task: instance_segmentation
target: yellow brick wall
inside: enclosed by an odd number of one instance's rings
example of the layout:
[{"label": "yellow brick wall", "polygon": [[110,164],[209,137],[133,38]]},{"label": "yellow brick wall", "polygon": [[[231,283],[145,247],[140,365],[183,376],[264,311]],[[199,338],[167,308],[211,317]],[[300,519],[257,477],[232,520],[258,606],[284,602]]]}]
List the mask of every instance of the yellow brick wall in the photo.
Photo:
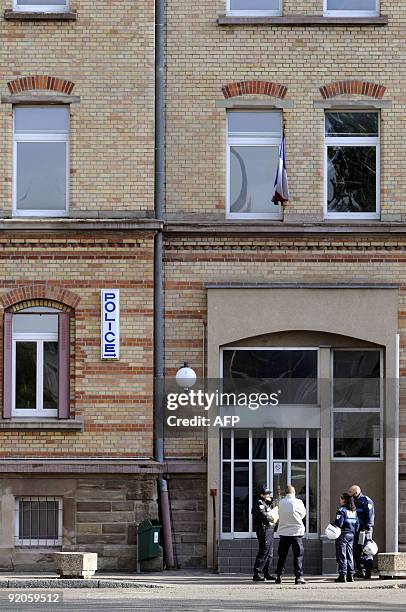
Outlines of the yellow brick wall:
[{"label": "yellow brick wall", "polygon": [[[70,216],[102,215],[107,216],[111,213],[138,214],[153,210],[154,114],[154,3],[147,0],[96,3],[89,0],[72,1],[70,8],[77,9],[77,20],[65,22],[6,21],[0,18],[0,63],[1,67],[0,94],[8,94],[7,82],[20,76],[49,75],[70,80],[76,84],[72,94],[81,96],[81,104],[71,104],[71,128],[70,135],[71,157]],[[0,216],[11,216],[12,204],[12,114],[10,105],[2,104],[0,110]],[[0,0],[0,15],[12,6],[12,0]]]},{"label": "yellow brick wall", "polygon": [[[355,237],[347,236],[325,237],[295,237],[233,238],[185,237],[167,240],[165,273],[166,345],[166,364],[167,376],[173,376],[177,369],[185,360],[202,376],[204,359],[202,342],[207,314],[205,283],[225,282],[244,283],[287,283],[292,282],[315,283],[399,283],[399,331],[401,335],[400,373],[403,378],[406,374],[406,326],[405,322],[406,302],[405,239],[400,237]],[[199,457],[204,454],[204,435],[197,431],[191,438],[173,436],[166,444],[167,456],[190,456]],[[400,458],[406,460],[406,411],[404,407],[405,398],[402,390],[401,405]]]},{"label": "yellow brick wall", "polygon": [[[404,22],[406,18],[406,5],[399,1],[381,0],[381,12],[389,18],[388,26],[343,27],[305,26],[287,27],[242,25],[238,26],[217,26],[216,17],[225,12],[226,0],[209,0],[191,5],[177,0],[168,0],[168,94],[167,98],[168,182],[168,216],[178,217],[182,214],[207,214],[225,218],[225,157],[226,111],[215,107],[215,101],[223,98],[221,87],[228,82],[255,79],[275,81],[288,87],[286,98],[294,103],[293,109],[284,110],[286,126],[286,150],[291,200],[285,211],[285,220],[323,220],[323,110],[314,110],[313,101],[322,99],[318,87],[335,80],[359,79],[380,83],[387,88],[384,99],[393,101],[392,109],[382,110],[381,135],[381,196],[382,220],[397,221],[405,218],[406,209],[403,196],[406,186],[406,175],[403,162],[406,152],[403,117],[406,103],[404,95],[405,75],[403,54]],[[322,14],[322,0],[307,2],[285,2],[284,14]]]},{"label": "yellow brick wall", "polygon": [[[153,327],[153,238],[147,235],[130,236],[110,235],[63,237],[54,235],[43,236],[41,242],[34,236],[0,237],[0,256],[1,262],[0,297],[19,287],[42,284],[49,287],[64,288],[79,296],[80,300],[72,315],[71,352],[71,415],[84,420],[84,432],[56,432],[0,431],[0,457],[59,457],[152,457]],[[120,360],[112,362],[100,360],[100,289],[120,288]],[[1,320],[0,338],[2,334],[3,316]]]}]

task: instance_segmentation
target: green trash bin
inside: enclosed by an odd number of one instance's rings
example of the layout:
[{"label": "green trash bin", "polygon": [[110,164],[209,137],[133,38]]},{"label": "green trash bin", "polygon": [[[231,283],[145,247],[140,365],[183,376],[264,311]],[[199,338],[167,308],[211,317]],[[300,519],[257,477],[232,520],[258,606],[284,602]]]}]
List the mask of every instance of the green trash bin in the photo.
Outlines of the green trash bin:
[{"label": "green trash bin", "polygon": [[154,558],[160,556],[160,534],[161,526],[158,519],[146,519],[139,524],[138,529],[138,561]]}]

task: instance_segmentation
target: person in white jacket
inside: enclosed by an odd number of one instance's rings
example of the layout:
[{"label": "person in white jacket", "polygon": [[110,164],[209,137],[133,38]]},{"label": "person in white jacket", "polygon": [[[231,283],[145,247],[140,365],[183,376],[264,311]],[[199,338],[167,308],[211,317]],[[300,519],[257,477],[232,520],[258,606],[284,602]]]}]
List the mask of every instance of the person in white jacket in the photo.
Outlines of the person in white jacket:
[{"label": "person in white jacket", "polygon": [[303,519],[306,515],[306,509],[302,500],[295,497],[295,488],[289,484],[286,489],[286,495],[279,501],[279,517],[278,532],[280,537],[278,551],[277,576],[276,583],[280,584],[282,581],[281,577],[284,570],[287,557],[290,547],[292,547],[294,558],[295,584],[305,584],[303,577],[303,554],[304,550],[303,543],[303,537],[305,530]]}]

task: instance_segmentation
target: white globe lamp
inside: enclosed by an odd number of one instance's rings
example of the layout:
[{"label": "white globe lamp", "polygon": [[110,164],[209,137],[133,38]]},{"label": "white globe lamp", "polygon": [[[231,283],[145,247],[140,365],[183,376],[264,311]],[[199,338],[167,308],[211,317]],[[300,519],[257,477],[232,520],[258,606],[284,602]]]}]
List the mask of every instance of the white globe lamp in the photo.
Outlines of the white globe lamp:
[{"label": "white globe lamp", "polygon": [[186,361],[183,366],[177,371],[176,376],[176,382],[178,386],[186,389],[192,387],[195,383],[197,379],[197,376],[194,370],[187,365]]}]

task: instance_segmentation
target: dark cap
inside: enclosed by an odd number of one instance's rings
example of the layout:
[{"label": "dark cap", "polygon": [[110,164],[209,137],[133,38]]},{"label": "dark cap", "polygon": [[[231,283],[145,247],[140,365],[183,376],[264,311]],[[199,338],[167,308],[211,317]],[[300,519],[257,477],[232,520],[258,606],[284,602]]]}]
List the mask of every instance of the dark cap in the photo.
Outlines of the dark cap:
[{"label": "dark cap", "polygon": [[258,494],[269,495],[271,495],[271,490],[265,485],[263,485],[258,488]]}]

